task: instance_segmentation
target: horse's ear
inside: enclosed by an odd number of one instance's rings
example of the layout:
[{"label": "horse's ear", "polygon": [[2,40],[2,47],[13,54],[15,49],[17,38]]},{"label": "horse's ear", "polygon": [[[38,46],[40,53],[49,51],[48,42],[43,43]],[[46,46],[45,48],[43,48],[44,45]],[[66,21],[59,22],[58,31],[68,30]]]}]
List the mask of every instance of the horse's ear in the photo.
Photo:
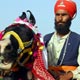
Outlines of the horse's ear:
[{"label": "horse's ear", "polygon": [[23,20],[26,18],[27,18],[25,11],[24,13],[23,11],[21,16],[18,17]]},{"label": "horse's ear", "polygon": [[29,22],[34,25],[36,24],[36,22],[35,18],[30,10],[28,10],[26,11],[30,13]]}]

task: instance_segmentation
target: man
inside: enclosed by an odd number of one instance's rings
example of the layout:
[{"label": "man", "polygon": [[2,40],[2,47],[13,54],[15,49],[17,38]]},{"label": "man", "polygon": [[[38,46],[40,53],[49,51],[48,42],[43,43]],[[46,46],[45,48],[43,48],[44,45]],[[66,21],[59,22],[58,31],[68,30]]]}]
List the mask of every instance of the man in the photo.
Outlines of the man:
[{"label": "man", "polygon": [[55,16],[55,29],[56,31],[52,33],[45,35],[44,38],[45,45],[47,49],[48,53],[48,68],[50,72],[56,79],[57,80],[58,77],[58,80],[72,80],[70,79],[76,80],[80,80],[80,35],[76,33],[71,31],[70,28],[72,20],[75,18],[77,12],[76,3],[71,0],[57,0],[57,1],[54,8]]}]

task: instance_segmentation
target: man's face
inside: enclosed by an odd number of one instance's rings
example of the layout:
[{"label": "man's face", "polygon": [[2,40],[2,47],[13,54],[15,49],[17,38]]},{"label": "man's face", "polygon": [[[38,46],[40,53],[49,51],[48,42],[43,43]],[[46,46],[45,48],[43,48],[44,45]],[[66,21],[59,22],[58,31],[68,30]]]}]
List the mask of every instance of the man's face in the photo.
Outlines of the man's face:
[{"label": "man's face", "polygon": [[71,23],[71,19],[68,13],[69,12],[67,12],[64,10],[58,10],[55,15],[55,28],[58,34],[64,35],[68,33],[70,30],[69,30]]}]

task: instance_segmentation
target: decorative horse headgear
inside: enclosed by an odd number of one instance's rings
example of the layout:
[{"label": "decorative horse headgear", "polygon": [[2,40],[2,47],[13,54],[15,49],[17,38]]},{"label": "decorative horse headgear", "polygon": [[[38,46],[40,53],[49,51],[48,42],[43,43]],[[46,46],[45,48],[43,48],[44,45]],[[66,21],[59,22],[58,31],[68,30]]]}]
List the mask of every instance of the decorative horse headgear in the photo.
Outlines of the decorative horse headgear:
[{"label": "decorative horse headgear", "polygon": [[[41,80],[48,80],[46,79],[50,80],[54,80],[54,79],[47,71],[44,64],[43,57],[43,52],[44,44],[42,39],[40,33],[37,32],[37,27],[35,25],[35,20],[31,20],[34,19],[34,16],[33,16],[28,19],[29,18],[25,18],[25,14],[25,13],[24,11],[22,15],[24,15],[24,16],[21,16],[16,19],[13,24],[10,25],[19,24],[24,24],[30,28],[32,31],[33,29],[34,35],[34,37],[37,44],[37,46],[36,44],[37,50],[33,52],[35,53],[33,53],[34,55],[32,56],[37,56],[35,59],[34,64],[33,62],[33,67],[32,71],[36,77],[40,79]],[[24,49],[25,46],[22,44],[27,44],[32,42],[32,40],[28,42],[23,43],[19,36],[17,36],[19,35],[12,31],[9,32],[4,35],[5,36],[1,35],[1,38],[4,38],[9,34],[13,35],[17,40],[19,43],[19,47],[22,49]],[[28,13],[29,11],[31,15],[32,15],[30,11],[28,9]],[[32,55],[32,53],[31,51],[29,55],[31,55]],[[27,58],[29,59],[30,56]],[[26,61],[22,62],[25,63],[25,62]]]}]

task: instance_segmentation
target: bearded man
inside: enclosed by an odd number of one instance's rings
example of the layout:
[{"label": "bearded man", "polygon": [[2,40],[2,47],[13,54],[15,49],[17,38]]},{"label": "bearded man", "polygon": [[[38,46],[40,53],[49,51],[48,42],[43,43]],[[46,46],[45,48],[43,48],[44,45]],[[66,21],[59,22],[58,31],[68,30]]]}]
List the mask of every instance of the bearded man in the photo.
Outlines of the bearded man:
[{"label": "bearded man", "polygon": [[77,11],[76,3],[71,0],[57,0],[57,1],[54,7],[55,19],[55,32],[51,33],[48,34],[44,36],[44,40],[46,48],[48,53],[47,55],[48,57],[47,56],[48,62],[48,69],[50,73],[54,76],[56,80],[80,80],[80,35],[70,30],[71,23],[74,18],[76,17]]}]

